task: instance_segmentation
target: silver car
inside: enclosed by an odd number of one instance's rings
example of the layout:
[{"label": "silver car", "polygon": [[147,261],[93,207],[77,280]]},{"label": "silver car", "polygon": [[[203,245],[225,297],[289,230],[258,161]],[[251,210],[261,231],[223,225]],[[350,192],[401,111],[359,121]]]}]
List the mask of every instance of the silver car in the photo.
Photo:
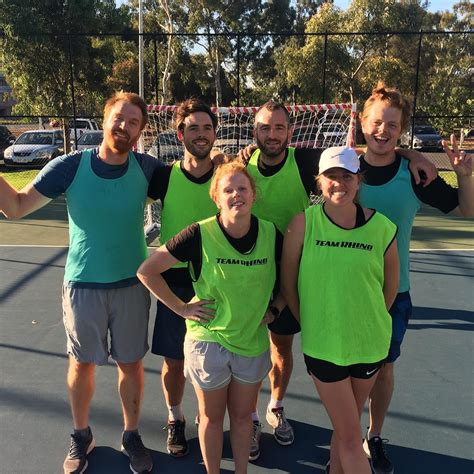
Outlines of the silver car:
[{"label": "silver car", "polygon": [[[438,132],[432,127],[428,125],[415,125],[413,128],[413,148],[418,150],[429,151],[444,151],[441,142],[442,138]],[[400,145],[403,147],[411,147],[411,132],[408,131],[400,137]]]},{"label": "silver car", "polygon": [[77,141],[77,145],[73,147],[76,150],[81,150],[95,148],[100,145],[103,139],[103,130],[96,130],[94,131],[84,132]]},{"label": "silver car", "polygon": [[62,154],[64,143],[62,130],[34,130],[22,133],[11,146],[4,150],[4,160],[5,166],[26,167],[41,167],[54,158]]}]

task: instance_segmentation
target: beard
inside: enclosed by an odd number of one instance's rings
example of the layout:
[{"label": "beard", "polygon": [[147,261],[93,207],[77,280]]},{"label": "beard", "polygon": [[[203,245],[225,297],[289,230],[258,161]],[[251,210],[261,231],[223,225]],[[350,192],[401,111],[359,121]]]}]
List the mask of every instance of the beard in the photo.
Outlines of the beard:
[{"label": "beard", "polygon": [[[120,130],[112,130],[106,134],[104,132],[104,137],[108,135],[109,142],[112,149],[115,149],[117,153],[123,154],[128,152],[133,149],[137,138],[129,137],[131,136],[127,133]],[[113,133],[116,131],[126,135],[126,137],[118,137]]]},{"label": "beard", "polygon": [[[282,142],[280,142],[280,146],[273,147],[271,148],[263,142],[256,135],[256,142],[262,154],[270,158],[275,158],[281,155],[282,152],[287,149],[288,143],[288,138],[287,138]],[[273,142],[276,144],[276,141]]]},{"label": "beard", "polygon": [[208,145],[204,147],[200,147],[196,146],[191,142],[189,142],[185,140],[184,143],[186,150],[193,156],[198,160],[203,160],[208,158],[213,145],[213,143],[208,143]]}]

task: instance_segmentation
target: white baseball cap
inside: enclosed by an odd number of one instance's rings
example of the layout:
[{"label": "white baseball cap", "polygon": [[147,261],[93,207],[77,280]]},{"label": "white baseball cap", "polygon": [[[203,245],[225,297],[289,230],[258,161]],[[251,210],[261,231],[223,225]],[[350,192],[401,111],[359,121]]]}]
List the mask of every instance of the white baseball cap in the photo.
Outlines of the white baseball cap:
[{"label": "white baseball cap", "polygon": [[359,159],[356,152],[353,148],[349,148],[345,146],[338,146],[329,148],[323,151],[320,157],[319,166],[319,174],[323,173],[329,169],[334,168],[342,168],[354,174],[358,173],[360,165]]}]

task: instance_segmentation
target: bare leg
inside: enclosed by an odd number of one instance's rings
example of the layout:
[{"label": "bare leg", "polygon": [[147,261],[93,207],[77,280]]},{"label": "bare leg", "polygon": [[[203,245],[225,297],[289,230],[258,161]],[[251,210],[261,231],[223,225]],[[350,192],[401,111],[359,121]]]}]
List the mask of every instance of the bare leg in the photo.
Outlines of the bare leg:
[{"label": "bare leg", "polygon": [[162,384],[165,400],[168,407],[180,405],[182,402],[185,387],[184,364],[184,359],[180,360],[168,358],[164,358],[162,370]]},{"label": "bare leg", "polygon": [[230,438],[231,442],[236,474],[245,474],[247,469],[252,433],[252,421],[251,416],[253,409],[255,399],[261,384],[243,384],[238,382],[233,379],[229,385],[228,400],[228,406],[230,422]]},{"label": "bare leg", "polygon": [[142,360],[132,363],[127,363],[117,362],[118,372],[118,388],[121,401],[124,420],[124,430],[129,431],[138,429],[139,418],[144,386],[144,374]]},{"label": "bare leg", "polygon": [[89,425],[89,413],[90,405],[95,389],[95,364],[91,363],[83,363],[79,362],[71,356],[69,356],[69,366],[67,376],[67,384],[73,420],[74,429],[78,430],[87,428]]},{"label": "bare leg", "polygon": [[394,389],[394,363],[386,363],[380,370],[376,381],[370,393],[369,400],[369,430],[375,434],[381,434],[384,420],[389,408]]},{"label": "bare leg", "polygon": [[364,403],[373,385],[375,377],[368,379],[355,379],[347,378],[341,381],[332,383],[324,383],[313,377],[318,392],[331,420],[334,430],[331,446],[331,467],[331,474],[371,474],[370,466],[362,448],[360,422],[360,413]]},{"label": "bare leg", "polygon": [[198,386],[194,385],[195,390],[199,405],[199,415],[200,419],[198,432],[201,450],[203,457],[205,466],[208,474],[220,474],[220,464],[222,456],[223,438],[223,423],[227,402],[227,398],[228,386],[217,390],[205,391],[201,390]]},{"label": "bare leg", "polygon": [[292,353],[293,335],[285,336],[280,335],[270,332],[271,350],[272,367],[269,373],[269,376],[271,384],[271,397],[277,400],[283,400],[289,383],[293,368],[293,357]]}]

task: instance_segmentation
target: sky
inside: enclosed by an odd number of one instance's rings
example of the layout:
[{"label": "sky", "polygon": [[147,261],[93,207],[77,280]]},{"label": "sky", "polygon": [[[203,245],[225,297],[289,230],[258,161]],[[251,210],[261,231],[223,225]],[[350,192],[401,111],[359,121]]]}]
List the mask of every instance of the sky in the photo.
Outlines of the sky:
[{"label": "sky", "polygon": [[[448,10],[451,11],[453,10],[453,6],[458,0],[432,0],[429,2],[429,6],[428,10],[432,12]],[[350,0],[335,0],[335,5],[344,10],[350,4]],[[126,3],[126,0],[115,0],[117,5],[121,4]]]}]

